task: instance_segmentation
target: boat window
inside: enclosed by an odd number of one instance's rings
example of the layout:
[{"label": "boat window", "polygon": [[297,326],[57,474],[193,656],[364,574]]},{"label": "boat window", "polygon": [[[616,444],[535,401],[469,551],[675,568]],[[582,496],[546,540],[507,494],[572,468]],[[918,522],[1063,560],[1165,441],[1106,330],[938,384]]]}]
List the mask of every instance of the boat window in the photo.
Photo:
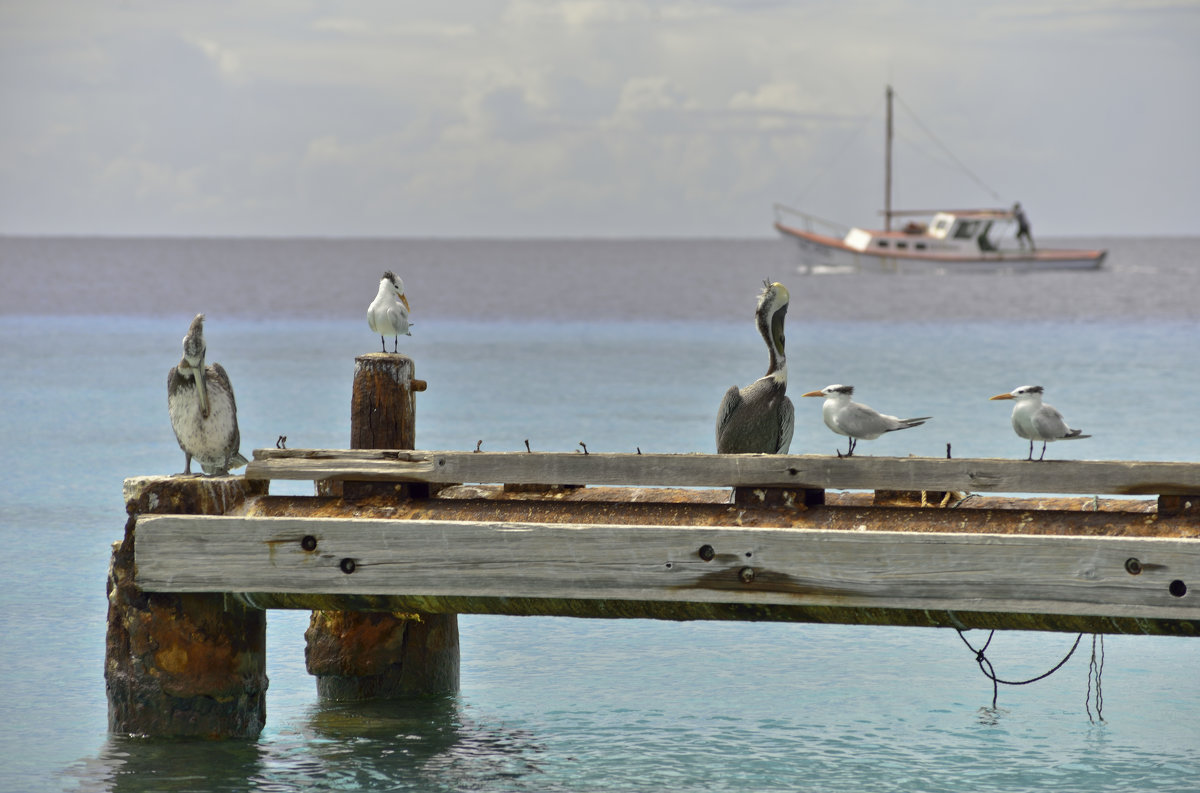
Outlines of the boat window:
[{"label": "boat window", "polygon": [[958,239],[967,239],[975,236],[979,225],[978,221],[962,221],[953,236]]},{"label": "boat window", "polygon": [[887,248],[888,246],[888,241],[886,240],[878,240],[877,242],[877,246],[883,248]]},{"label": "boat window", "polygon": [[949,222],[947,218],[942,218],[935,223],[934,228],[937,231],[942,231],[946,229]]},{"label": "boat window", "polygon": [[897,249],[907,249],[908,245],[908,243],[903,241],[898,241],[896,245]]},{"label": "boat window", "polygon": [[915,248],[919,250],[925,250],[927,247],[925,243],[919,242],[915,244]]}]

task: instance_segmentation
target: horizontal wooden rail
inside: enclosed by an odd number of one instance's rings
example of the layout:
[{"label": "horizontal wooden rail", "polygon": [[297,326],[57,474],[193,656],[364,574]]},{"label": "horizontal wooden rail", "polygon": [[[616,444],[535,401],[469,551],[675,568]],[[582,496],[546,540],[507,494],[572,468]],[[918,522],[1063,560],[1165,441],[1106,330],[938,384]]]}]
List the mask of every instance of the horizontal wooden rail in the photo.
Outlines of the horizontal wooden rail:
[{"label": "horizontal wooden rail", "polygon": [[684,487],[750,487],[812,489],[843,489],[1133,495],[1200,495],[1200,463],[1093,461],[1030,461],[1022,460],[861,457],[841,458],[812,455],[755,455],[478,452],[367,450],[258,449],[246,470],[247,479],[275,479],[469,483],[616,485]]},{"label": "horizontal wooden rail", "polygon": [[540,613],[524,603],[591,602],[581,616],[618,616],[622,602],[658,604],[656,617],[689,618],[688,606],[722,604],[743,608],[788,607],[962,613],[1089,616],[1108,619],[1185,621],[1193,635],[1199,631],[1200,609],[1200,540],[772,529],[320,518],[255,518],[220,516],[145,516],[138,518],[136,552],[137,585],[145,591],[258,593],[262,595],[409,596],[422,605],[450,597],[456,610],[486,613]]}]

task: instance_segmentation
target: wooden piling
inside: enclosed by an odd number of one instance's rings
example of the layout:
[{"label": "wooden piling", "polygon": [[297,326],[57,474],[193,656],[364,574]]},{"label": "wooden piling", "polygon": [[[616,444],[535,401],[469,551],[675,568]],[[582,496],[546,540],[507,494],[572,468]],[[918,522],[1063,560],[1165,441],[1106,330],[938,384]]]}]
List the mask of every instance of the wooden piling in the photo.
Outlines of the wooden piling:
[{"label": "wooden piling", "polygon": [[[459,634],[456,614],[400,614],[347,611],[313,611],[306,635],[306,666],[317,679],[318,694],[325,699],[346,700],[383,698],[420,693],[457,692],[459,685]],[[425,390],[425,382],[414,379],[414,360],[398,354],[372,353],[356,357],[351,412],[351,449],[413,449],[415,444],[415,392]],[[349,500],[386,495],[401,500],[429,497],[428,484],[402,484],[347,480],[341,482],[343,498]],[[336,487],[326,487],[325,492],[336,492]]]},{"label": "wooden piling", "polygon": [[110,731],[119,734],[167,737],[245,738],[258,736],[265,722],[265,694],[268,684],[265,668],[265,612],[247,607],[220,594],[144,592],[135,584],[135,542],[138,517],[147,514],[221,515],[250,496],[267,494],[266,484],[237,477],[144,477],[125,481],[125,494],[128,519],[124,541],[115,544],[108,579],[108,620],[105,673]]}]

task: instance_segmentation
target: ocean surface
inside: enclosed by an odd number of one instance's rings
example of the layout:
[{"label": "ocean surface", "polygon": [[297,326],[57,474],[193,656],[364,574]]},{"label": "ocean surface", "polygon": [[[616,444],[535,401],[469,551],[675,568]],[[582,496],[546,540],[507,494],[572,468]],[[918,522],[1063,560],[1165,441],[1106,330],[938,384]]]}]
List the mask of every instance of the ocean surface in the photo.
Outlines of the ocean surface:
[{"label": "ocean surface", "polygon": [[[973,656],[954,632],[936,629],[461,616],[462,690],[458,696],[398,704],[333,705],[320,702],[304,666],[305,611],[269,613],[267,726],[256,741],[139,740],[107,734],[104,681],[105,579],[111,546],[123,533],[122,479],[183,470],[166,412],[165,381],[192,315],[205,311],[209,360],[223,363],[236,388],[244,454],[287,435],[289,447],[346,447],[354,356],[380,348],[364,317],[384,268],[403,277],[412,306],[413,335],[400,343],[430,387],[417,398],[417,447],[430,449],[541,450],[712,452],[714,412],[726,388],[761,376],[767,357],[752,320],[762,279],[782,280],[792,293],[786,337],[793,395],[834,383],[855,384],[857,398],[888,413],[935,416],[926,426],[861,443],[858,454],[944,456],[1025,457],[1028,445],[1011,432],[1007,408],[986,398],[1034,382],[1090,440],[1050,445],[1050,458],[1200,461],[1200,238],[1070,240],[1110,249],[1102,272],[945,275],[805,275],[783,240],[273,240],[0,238],[0,540],[0,790],[5,791],[729,791],[1196,791],[1200,782],[1200,640],[1109,636],[1104,640],[1102,722],[1089,672],[1091,637],[1056,674],[1032,686],[1000,688],[998,709]],[[987,654],[1006,680],[1037,676],[1063,659],[1074,634],[998,633]],[[833,453],[843,440],[822,426],[819,400],[797,400],[796,453]],[[284,483],[271,491],[306,493],[310,485]]]}]

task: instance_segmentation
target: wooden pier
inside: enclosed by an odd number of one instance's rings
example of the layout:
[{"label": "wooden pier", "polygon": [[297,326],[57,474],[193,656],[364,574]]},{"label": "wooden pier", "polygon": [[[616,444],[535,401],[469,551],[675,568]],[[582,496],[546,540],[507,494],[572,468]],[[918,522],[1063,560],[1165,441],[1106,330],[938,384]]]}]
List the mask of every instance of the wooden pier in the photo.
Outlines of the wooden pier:
[{"label": "wooden pier", "polygon": [[[232,672],[211,685],[219,702],[252,702],[266,685],[248,666],[259,669],[261,613],[270,608],[316,609],[309,637],[309,671],[334,682],[317,687],[322,696],[380,696],[457,689],[457,613],[584,617],[782,621],[1200,636],[1200,464],[756,455],[438,452],[385,447],[343,450],[256,450],[243,478],[147,477],[125,482],[131,521],[114,558],[114,576],[131,605],[168,597],[179,615],[212,608],[249,626],[249,656],[229,649],[217,654]],[[209,728],[202,718],[185,730],[120,716],[109,719],[114,731],[165,734],[253,734],[263,718],[234,715]],[[373,368],[407,367],[363,404],[357,374],[354,415],[379,413],[368,403],[413,397],[411,360],[376,354],[358,359]],[[313,480],[317,496],[270,496],[270,480]],[[177,654],[165,654],[175,689],[200,698]],[[149,652],[125,678],[162,678],[160,658]],[[110,610],[109,669],[125,649],[114,645]],[[388,409],[410,424],[414,412]],[[136,699],[118,686],[118,703]],[[249,688],[228,687],[239,674]]]}]

